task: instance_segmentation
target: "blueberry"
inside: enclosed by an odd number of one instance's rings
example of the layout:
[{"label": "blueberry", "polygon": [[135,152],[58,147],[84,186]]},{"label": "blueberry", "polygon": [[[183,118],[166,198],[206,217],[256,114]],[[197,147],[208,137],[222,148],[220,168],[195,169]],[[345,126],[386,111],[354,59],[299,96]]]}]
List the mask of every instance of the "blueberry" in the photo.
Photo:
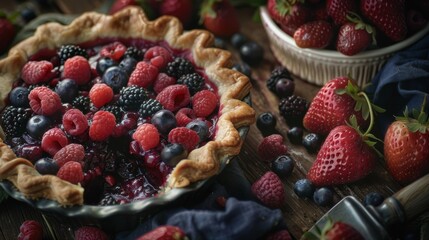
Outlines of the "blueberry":
[{"label": "blueberry", "polygon": [[276,95],[281,98],[285,98],[291,96],[294,92],[295,88],[295,84],[293,80],[286,78],[282,78],[278,80],[277,81],[275,87],[276,91]]},{"label": "blueberry", "polygon": [[265,135],[270,135],[276,131],[275,129],[277,120],[276,119],[274,115],[270,112],[266,112],[259,114],[256,124],[258,129]]},{"label": "blueberry", "polygon": [[111,67],[114,66],[118,65],[118,63],[112,59],[108,57],[104,57],[104,58],[99,59],[96,65],[96,70],[99,75],[103,75],[106,70]]},{"label": "blueberry", "polygon": [[384,198],[381,193],[377,192],[371,192],[366,195],[365,196],[363,200],[363,204],[366,206],[370,205],[375,206],[377,206],[381,204],[384,200]]},{"label": "blueberry", "polygon": [[162,150],[160,156],[161,154],[161,160],[168,165],[172,167],[176,166],[180,160],[184,159],[187,155],[187,152],[183,145],[177,143],[173,143],[165,146]]},{"label": "blueberry", "polygon": [[302,142],[303,132],[304,132],[302,128],[297,126],[290,128],[287,132],[287,136],[291,143],[296,144],[301,144]]},{"label": "blueberry", "polygon": [[125,70],[117,66],[112,66],[107,69],[104,73],[102,77],[102,81],[112,88],[115,93],[119,93],[120,90],[127,85],[128,81],[128,75]]},{"label": "blueberry", "polygon": [[135,68],[136,64],[137,64],[137,60],[131,57],[127,57],[120,62],[119,67],[123,69],[129,76],[132,73]]},{"label": "blueberry", "polygon": [[235,49],[240,49],[242,45],[248,41],[247,37],[244,35],[240,33],[236,33],[231,36],[231,43]]},{"label": "blueberry", "polygon": [[322,143],[322,139],[318,134],[312,133],[308,133],[310,134],[305,135],[302,141],[302,144],[309,153],[316,153],[320,148]]},{"label": "blueberry", "polygon": [[200,140],[198,141],[201,142],[205,141],[208,137],[210,132],[209,133],[209,128],[205,121],[199,120],[200,119],[196,119],[194,120],[193,120],[186,125],[186,127],[196,132],[197,132],[198,135]]},{"label": "blueberry", "polygon": [[30,92],[28,88],[22,87],[15,87],[10,93],[9,98],[11,105],[15,106],[16,107],[22,107],[26,108],[29,107],[29,102],[28,98],[29,92]]},{"label": "blueberry", "polygon": [[332,204],[333,200],[333,194],[332,190],[326,187],[323,187],[318,189],[314,192],[313,199],[313,200],[317,205],[322,206],[328,206]]},{"label": "blueberry", "polygon": [[262,62],[264,53],[262,46],[258,44],[259,43],[252,41],[250,41],[243,44],[240,49],[240,56],[242,60],[251,66],[255,66]]},{"label": "blueberry", "polygon": [[78,94],[78,92],[79,92],[77,83],[74,80],[70,79],[65,79],[57,83],[55,88],[55,92],[60,96],[62,102],[65,103],[71,103],[73,100]]},{"label": "blueberry", "polygon": [[51,119],[46,116],[42,115],[36,115],[32,117],[31,117],[27,123],[26,127],[28,134],[32,137],[36,139],[41,139],[43,135],[47,130],[51,128],[52,124],[52,123]]},{"label": "blueberry", "polygon": [[294,189],[293,189],[296,195],[301,198],[310,198],[310,200],[313,196],[314,192],[315,189],[313,184],[307,179],[301,179],[297,181],[296,181],[294,185]]},{"label": "blueberry", "polygon": [[168,110],[164,109],[157,112],[153,115],[151,119],[151,123],[156,127],[161,134],[166,135],[169,133],[171,129],[175,128],[177,126],[177,122],[174,113]]},{"label": "blueberry", "polygon": [[219,37],[215,37],[214,42],[214,46],[217,48],[223,49],[227,49],[227,45],[224,39],[223,39]]},{"label": "blueberry", "polygon": [[290,176],[293,170],[294,166],[294,161],[291,156],[287,155],[282,155],[278,157],[272,162],[272,163],[271,167],[273,171],[274,172],[280,177],[285,177],[283,178]]},{"label": "blueberry", "polygon": [[21,18],[27,23],[31,21],[32,20],[37,17],[37,15],[34,9],[29,7],[25,7],[27,8],[22,9],[20,15],[21,13]]},{"label": "blueberry", "polygon": [[42,158],[36,161],[34,165],[35,168],[40,174],[45,175],[45,174],[56,175],[59,169],[59,167],[55,160],[51,158],[47,157],[43,158]]},{"label": "blueberry", "polygon": [[242,64],[237,63],[233,65],[232,69],[240,72],[247,76],[249,78],[251,78],[251,70],[250,66],[246,63],[240,63]]}]

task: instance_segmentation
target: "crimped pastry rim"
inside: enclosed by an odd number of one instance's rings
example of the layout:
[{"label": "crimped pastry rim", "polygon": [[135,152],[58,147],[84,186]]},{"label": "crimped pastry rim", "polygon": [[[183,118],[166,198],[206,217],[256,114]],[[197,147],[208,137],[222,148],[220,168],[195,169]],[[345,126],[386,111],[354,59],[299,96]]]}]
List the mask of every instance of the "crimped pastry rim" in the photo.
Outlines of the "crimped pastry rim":
[{"label": "crimped pastry rim", "polygon": [[[184,32],[180,21],[174,17],[164,16],[158,18],[153,21],[148,20],[141,9],[136,7],[129,7],[112,16],[93,12],[83,14],[68,25],[61,25],[57,23],[48,23],[40,26],[33,36],[19,43],[10,50],[8,56],[0,61],[0,81],[4,84],[0,84],[0,108],[5,108],[5,100],[14,82],[18,77],[22,67],[28,60],[30,56],[42,49],[55,49],[65,44],[78,44],[106,38],[137,38],[153,41],[166,41],[173,49],[190,49],[196,65],[205,69],[206,74],[217,87],[220,98],[220,104],[219,117],[215,139],[203,146],[194,150],[176,166],[168,180],[166,189],[186,187],[191,183],[206,179],[218,173],[220,169],[220,163],[240,152],[243,141],[237,129],[241,127],[251,125],[255,120],[255,111],[247,104],[241,100],[250,93],[251,85],[250,80],[243,74],[227,68],[231,66],[231,54],[227,51],[211,47],[214,40],[213,35],[204,30],[195,30]],[[77,185],[71,184],[54,176],[46,175],[40,176],[29,161],[21,158],[17,158],[13,152],[8,146],[0,142],[0,180],[6,179],[12,182],[17,189],[29,199],[37,199],[44,198],[56,201],[62,206],[83,205],[83,188]],[[45,187],[34,190],[36,182]]]}]

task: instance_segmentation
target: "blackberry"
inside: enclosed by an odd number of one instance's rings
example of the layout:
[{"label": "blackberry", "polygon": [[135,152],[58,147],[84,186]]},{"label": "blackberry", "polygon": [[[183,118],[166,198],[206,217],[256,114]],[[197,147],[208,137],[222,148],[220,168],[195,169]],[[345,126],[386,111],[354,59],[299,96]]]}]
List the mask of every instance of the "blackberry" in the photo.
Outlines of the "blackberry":
[{"label": "blackberry", "polygon": [[139,61],[143,59],[143,57],[144,53],[139,49],[135,47],[131,46],[129,47],[128,47],[124,54],[124,58],[130,57],[135,59]]},{"label": "blackberry", "polygon": [[89,97],[85,96],[77,96],[72,102],[72,106],[78,109],[84,113],[84,114],[90,111],[90,104],[91,102]]},{"label": "blackberry", "polygon": [[3,112],[0,120],[1,120],[2,127],[5,132],[6,136],[10,138],[15,137],[21,134],[25,131],[27,122],[31,116],[31,112],[29,109],[21,108],[11,106],[7,106]]},{"label": "blackberry", "polygon": [[194,72],[194,73],[187,74],[183,75],[177,80],[177,84],[183,84],[187,86],[192,96],[203,88],[205,83],[205,79],[200,75],[199,74]]},{"label": "blackberry", "polygon": [[106,206],[115,205],[119,203],[112,195],[108,195],[106,196],[100,200],[100,201],[99,205],[104,206]]},{"label": "blackberry", "polygon": [[308,108],[308,103],[306,99],[299,96],[293,95],[289,96],[289,97],[282,99],[279,105],[279,109],[280,113],[284,118],[289,126],[290,127],[298,126],[302,126],[302,122]]},{"label": "blackberry", "polygon": [[116,105],[107,105],[102,108],[102,110],[110,112],[115,116],[116,120],[116,122],[120,122],[122,118],[124,112],[123,111],[120,106]]},{"label": "blackberry", "polygon": [[276,93],[276,85],[278,80],[283,78],[292,79],[288,70],[284,67],[280,66],[281,67],[276,67],[271,73],[269,78],[266,82],[266,85],[270,91]]},{"label": "blackberry", "polygon": [[79,46],[73,45],[65,45],[61,46],[58,52],[58,54],[62,64],[64,64],[64,63],[67,59],[78,55],[83,57],[88,58],[88,55],[85,49],[80,48]]},{"label": "blackberry", "polygon": [[195,72],[194,71],[194,67],[192,63],[186,59],[181,57],[177,57],[172,61],[168,63],[166,69],[166,73],[170,76],[174,77],[177,79],[178,79],[183,75],[191,73]]},{"label": "blackberry", "polygon": [[120,106],[125,110],[131,110],[135,111],[139,109],[142,102],[148,98],[148,93],[146,89],[138,86],[130,86],[122,89],[121,88],[120,95],[118,101],[119,106]]},{"label": "blackberry", "polygon": [[157,112],[163,109],[163,107],[160,102],[154,99],[147,99],[149,100],[145,100],[141,105],[139,111],[140,116],[143,118],[151,117]]}]

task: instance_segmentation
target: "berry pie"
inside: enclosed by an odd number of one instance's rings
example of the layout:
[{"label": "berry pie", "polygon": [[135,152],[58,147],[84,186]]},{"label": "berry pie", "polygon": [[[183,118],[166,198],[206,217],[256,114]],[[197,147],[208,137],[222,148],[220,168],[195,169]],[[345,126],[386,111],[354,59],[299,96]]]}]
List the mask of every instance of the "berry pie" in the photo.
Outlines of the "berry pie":
[{"label": "berry pie", "polygon": [[171,189],[185,187],[192,183],[209,178],[220,171],[222,162],[239,153],[243,142],[238,129],[252,124],[255,120],[255,111],[242,100],[250,93],[251,83],[245,75],[231,69],[231,54],[224,50],[213,48],[214,36],[203,30],[183,31],[180,23],[176,18],[164,16],[150,22],[139,8],[131,7],[110,16],[93,12],[85,13],[66,26],[54,22],[40,26],[33,36],[13,47],[6,58],[0,61],[0,120],[1,128],[0,153],[0,180],[9,181],[25,196],[30,199],[50,198],[64,206],[88,204],[93,205],[111,205],[127,203],[155,196]]}]

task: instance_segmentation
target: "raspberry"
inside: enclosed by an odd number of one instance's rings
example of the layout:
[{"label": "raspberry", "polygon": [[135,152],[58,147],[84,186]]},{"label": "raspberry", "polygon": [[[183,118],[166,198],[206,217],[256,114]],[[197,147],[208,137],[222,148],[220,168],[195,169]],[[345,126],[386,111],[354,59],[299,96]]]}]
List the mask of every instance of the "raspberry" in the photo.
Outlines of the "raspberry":
[{"label": "raspberry", "polygon": [[121,89],[120,94],[118,101],[118,105],[122,107],[126,110],[131,110],[135,111],[139,109],[141,105],[148,97],[148,92],[145,88],[137,86],[130,86]]},{"label": "raspberry", "polygon": [[80,110],[76,109],[69,109],[63,116],[62,121],[64,129],[67,133],[73,136],[77,136],[80,135],[86,131],[88,127],[88,122],[86,117]]},{"label": "raspberry", "polygon": [[103,141],[107,139],[112,133],[116,125],[116,121],[115,117],[112,113],[105,111],[99,111],[94,114],[92,121],[92,123],[89,129],[89,134],[90,138],[94,141]]},{"label": "raspberry", "polygon": [[84,180],[84,176],[82,168],[82,166],[79,162],[71,161],[70,162],[66,162],[62,167],[61,166],[57,173],[57,177],[58,177],[73,184],[77,184],[83,181]]},{"label": "raspberry", "polygon": [[145,123],[141,125],[140,125],[133,134],[132,138],[137,141],[138,141],[142,148],[146,151],[150,149],[154,148],[159,144],[160,138],[159,133],[157,129],[153,124]]},{"label": "raspberry", "polygon": [[119,61],[125,53],[127,49],[127,47],[121,43],[119,42],[114,42],[110,44],[103,47],[100,51],[100,56],[103,57],[107,57],[112,59],[116,61]]},{"label": "raspberry", "polygon": [[52,156],[54,156],[60,149],[64,147],[68,144],[68,140],[64,132],[59,128],[51,128],[43,134],[42,140],[41,142],[41,146],[43,150]]},{"label": "raspberry", "polygon": [[68,145],[67,145],[59,150],[53,157],[59,167],[61,167],[66,163],[72,161],[79,162],[83,161],[85,156],[85,152],[84,147],[80,144],[73,143]]},{"label": "raspberry", "polygon": [[43,238],[43,230],[42,225],[38,222],[34,220],[26,220],[21,224],[20,229],[19,227],[20,232],[17,238],[17,240],[22,240],[31,239],[38,240]]},{"label": "raspberry", "polygon": [[169,86],[176,84],[176,79],[173,77],[171,77],[164,73],[159,73],[153,84],[153,90],[158,94],[164,89]]},{"label": "raspberry", "polygon": [[63,78],[69,78],[75,80],[75,82],[79,85],[84,85],[88,83],[90,81],[91,77],[91,68],[89,63],[87,59],[81,56],[74,56],[74,57],[67,59],[65,63],[64,62]]},{"label": "raspberry", "polygon": [[99,108],[110,102],[113,98],[114,94],[112,88],[110,88],[107,84],[101,83],[97,83],[93,85],[94,86],[90,89],[89,96],[90,98],[95,107]]},{"label": "raspberry", "polygon": [[282,183],[279,177],[272,171],[267,171],[262,177],[257,180],[252,184],[251,189],[252,193],[265,205],[271,208],[280,208],[283,204],[285,200],[285,191]]},{"label": "raspberry", "polygon": [[1,116],[0,120],[2,124],[2,128],[5,132],[7,136],[7,137],[11,138],[15,136],[17,136],[21,134],[25,131],[26,127],[26,125],[31,116],[31,111],[24,108],[18,108],[11,106],[7,106],[4,110]]},{"label": "raspberry", "polygon": [[78,55],[83,57],[88,58],[88,55],[85,49],[80,48],[79,46],[73,45],[62,45],[58,52],[59,57],[61,61],[61,64],[65,64],[64,63],[67,59]]},{"label": "raspberry", "polygon": [[278,134],[273,134],[264,138],[261,142],[258,147],[258,154],[262,159],[262,160],[266,162],[270,162],[277,158],[277,157],[281,155],[285,155],[287,152],[287,147],[283,142],[283,136],[282,136]]},{"label": "raspberry", "polygon": [[159,46],[155,46],[148,49],[144,56],[144,61],[148,61],[159,69],[161,69],[167,66],[168,62],[171,62],[173,58],[172,54],[166,48]]},{"label": "raspberry", "polygon": [[143,101],[143,102],[140,107],[139,112],[140,116],[143,118],[151,117],[158,111],[163,109],[163,107],[161,104],[161,103],[154,99],[150,99]]},{"label": "raspberry", "polygon": [[187,86],[188,87],[191,94],[192,96],[203,88],[205,83],[205,79],[200,75],[197,73],[189,73],[191,74],[186,74],[181,76],[177,81],[178,84],[183,84]]},{"label": "raspberry", "polygon": [[216,108],[218,103],[218,99],[216,95],[216,94],[208,90],[203,90],[198,92],[193,96],[192,103],[193,109],[197,117],[206,117],[210,115]]},{"label": "raspberry", "polygon": [[164,108],[173,112],[174,112],[188,105],[190,101],[190,94],[188,88],[184,85],[177,84],[169,86],[159,93],[156,98],[164,107]]},{"label": "raspberry", "polygon": [[166,73],[170,76],[174,77],[177,79],[181,77],[181,76],[189,73],[193,73],[195,71],[194,67],[192,63],[186,59],[181,57],[177,57],[172,61],[168,63],[166,69]]},{"label": "raspberry", "polygon": [[161,225],[146,233],[138,237],[136,240],[150,240],[159,239],[157,240],[164,239],[175,239],[180,240],[187,239],[186,234],[180,227],[169,225]]},{"label": "raspberry", "polygon": [[194,112],[191,108],[182,108],[177,112],[175,116],[177,121],[177,126],[182,127],[186,126],[186,125],[194,119],[196,118],[196,116]]},{"label": "raspberry", "polygon": [[75,231],[75,234],[74,239],[77,240],[108,240],[109,238],[107,234],[102,230],[100,228],[89,226],[83,226],[81,227]]},{"label": "raspberry", "polygon": [[146,62],[142,61],[138,62],[134,70],[129,77],[128,86],[137,85],[135,86],[145,87],[145,88],[153,84],[158,74],[158,68]]},{"label": "raspberry", "polygon": [[31,91],[28,97],[29,99],[29,103],[31,108],[36,114],[49,116],[52,115],[62,108],[61,100],[58,94],[47,87],[41,86],[42,87],[37,87],[32,90]]},{"label": "raspberry", "polygon": [[182,144],[188,152],[189,152],[194,149],[198,145],[199,141],[199,137],[197,133],[197,132],[185,127],[176,127],[169,132],[168,137],[168,141],[171,143],[175,143]]},{"label": "raspberry", "polygon": [[281,230],[274,232],[270,234],[266,237],[266,240],[292,240],[292,238],[288,230]]},{"label": "raspberry", "polygon": [[22,69],[21,73],[21,77],[24,81],[26,83],[30,85],[38,84],[41,83],[46,82],[55,75],[52,72],[53,68],[53,64],[51,62],[44,60],[41,61],[30,61],[25,64]]}]

